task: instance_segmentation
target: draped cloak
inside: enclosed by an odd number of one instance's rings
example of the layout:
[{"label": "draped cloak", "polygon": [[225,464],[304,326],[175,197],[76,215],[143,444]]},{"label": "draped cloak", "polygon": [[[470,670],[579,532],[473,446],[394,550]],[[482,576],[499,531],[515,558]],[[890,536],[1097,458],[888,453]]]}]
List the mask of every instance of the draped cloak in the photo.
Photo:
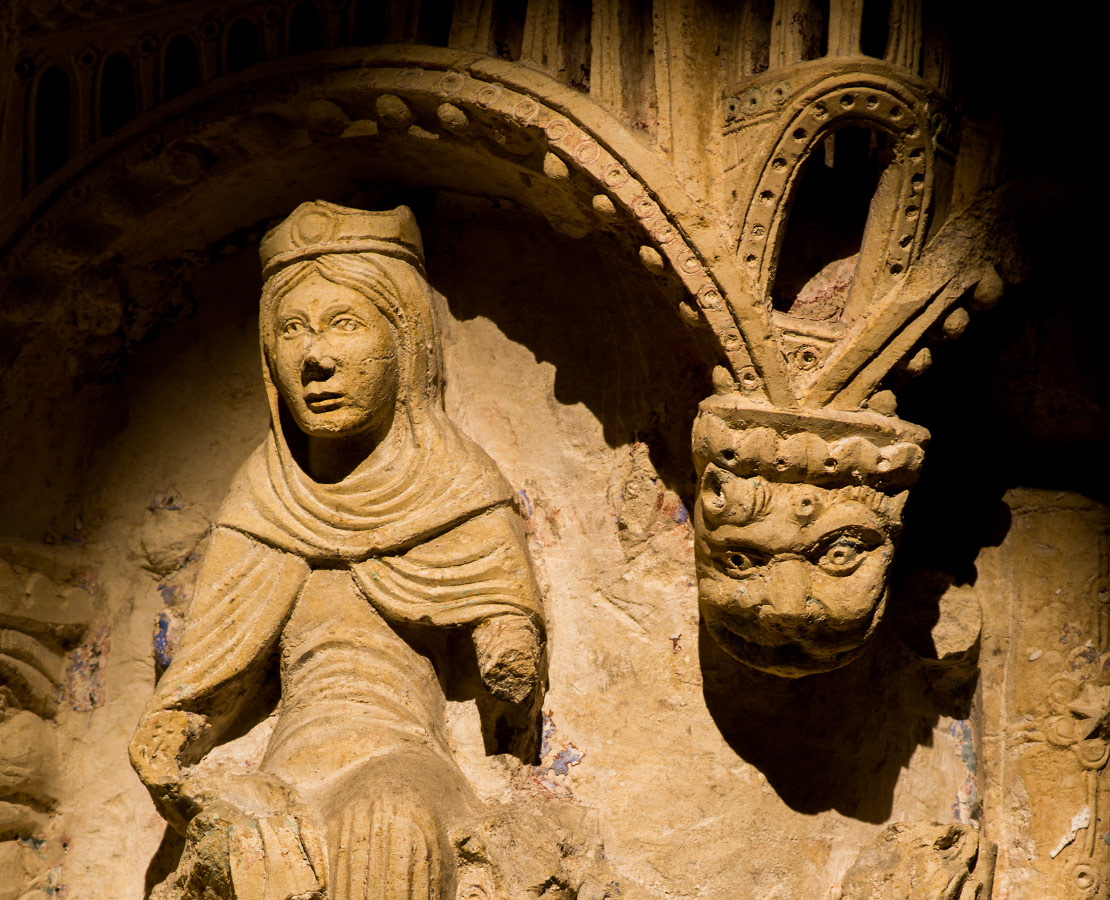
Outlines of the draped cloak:
[{"label": "draped cloak", "polygon": [[[354,599],[336,628],[316,624],[304,629],[316,643],[303,654],[303,672],[317,668],[316,683],[288,718],[305,720],[293,729],[315,734],[314,741],[330,741],[324,715],[306,718],[303,709],[314,700],[346,702],[329,683],[344,678],[343,667],[359,667],[343,690],[363,693],[353,717],[369,707],[386,746],[364,745],[354,724],[343,739],[366,758],[400,745],[425,745],[445,758],[450,756],[441,734],[443,697],[430,670],[392,633],[369,620],[459,627],[504,614],[528,617],[542,634],[542,613],[519,515],[513,507],[511,490],[490,458],[450,422],[444,409],[433,292],[411,261],[360,254],[360,264],[379,273],[368,282],[340,266],[324,276],[367,295],[388,320],[397,350],[398,396],[392,426],[376,450],[346,478],[334,484],[315,483],[297,464],[286,437],[292,425],[273,376],[274,314],[279,299],[271,277],[263,292],[260,317],[263,373],[271,414],[271,432],[238,472],[217,518],[189,612],[184,637],[145,714],[178,709],[205,716],[216,740],[253,693],[277,647],[282,646],[283,705],[267,757],[274,754],[287,704],[289,654],[284,633],[296,609],[320,608],[319,621],[327,620],[326,601],[302,595],[317,569],[349,570]],[[381,693],[381,684],[400,684],[392,698]],[[291,840],[284,825],[277,840],[284,846]],[[357,647],[337,648],[346,633]],[[331,653],[327,665],[308,659]],[[372,608],[358,614],[358,597]],[[352,718],[341,712],[330,720],[342,722]],[[372,812],[342,813],[349,820]]]},{"label": "draped cloak", "polygon": [[[263,374],[271,413],[271,431],[236,475],[222,508],[199,576],[182,644],[157,688],[150,710],[174,708],[223,717],[243,686],[235,683],[269,655],[312,565],[347,566],[367,600],[387,621],[445,626],[467,625],[504,613],[526,615],[542,630],[542,612],[519,516],[512,504],[512,492],[492,460],[449,420],[443,407],[440,345],[433,291],[413,264],[378,254],[366,259],[381,274],[377,283],[348,283],[369,297],[388,320],[397,346],[399,392],[393,424],[385,440],[348,477],[335,484],[316,483],[296,464],[285,434],[290,425],[273,376],[274,316],[278,300],[268,280],[260,311]],[[233,532],[253,539],[248,544],[234,540]],[[350,275],[324,276],[344,282]]]}]

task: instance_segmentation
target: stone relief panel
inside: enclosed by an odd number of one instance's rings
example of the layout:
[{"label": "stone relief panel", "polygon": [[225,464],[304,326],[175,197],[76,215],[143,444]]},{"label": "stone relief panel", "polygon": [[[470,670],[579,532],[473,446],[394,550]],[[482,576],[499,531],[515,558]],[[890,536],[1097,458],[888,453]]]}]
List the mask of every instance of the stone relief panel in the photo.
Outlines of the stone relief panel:
[{"label": "stone relief panel", "polygon": [[[64,890],[62,864],[68,845],[64,822],[56,821],[62,794],[60,782],[64,771],[56,718],[62,702],[76,710],[88,710],[103,702],[103,684],[98,675],[98,647],[79,646],[93,618],[92,596],[86,585],[60,585],[35,567],[36,557],[8,548],[0,550],[0,681],[0,898],[7,900],[57,895]],[[94,644],[106,642],[106,635],[98,635]]]},{"label": "stone relief panel", "polygon": [[[265,18],[268,65],[223,82],[229,24],[197,9],[140,37],[126,11],[90,39],[69,31],[54,57],[20,48],[17,112],[48,73],[77,59],[76,116],[88,130],[103,57],[135,44],[145,105],[164,99],[152,51],[182,29],[207,43],[199,90],[110,137],[93,128],[95,149],[50,174],[33,168],[4,263],[14,300],[25,286],[71,300],[74,324],[46,302],[30,316],[91,342],[82,377],[148,337],[189,299],[183,285],[262,221],[311,195],[382,209],[430,186],[489,198],[501,214],[521,203],[590,251],[552,235],[513,257],[506,228],[483,246],[444,226],[436,253],[464,244],[482,259],[482,301],[439,323],[399,301],[426,292],[420,239],[410,218],[311,203],[267,238],[262,333],[271,439],[235,478],[220,513],[213,497],[254,416],[246,387],[221,384],[213,420],[202,418],[177,458],[209,461],[166,491],[168,459],[130,458],[137,472],[82,489],[116,515],[101,531],[111,570],[130,573],[141,634],[125,664],[145,675],[152,606],[158,690],[132,745],[136,765],[185,848],[158,854],[158,896],[357,896],[373,887],[387,896],[634,896],[640,884],[660,896],[805,897],[814,884],[862,897],[923,884],[947,898],[989,896],[993,832],[980,837],[979,720],[925,697],[941,681],[973,677],[979,648],[979,599],[945,594],[947,622],[910,622],[925,686],[897,649],[877,646],[906,496],[920,469],[928,433],[896,417],[895,382],[929,368],[932,344],[957,336],[1003,289],[980,242],[991,212],[963,216],[984,172],[959,144],[949,43],[922,3],[889,3],[875,47],[875,4],[783,1],[716,13],[669,1],[630,18],[626,4],[523,3],[521,64],[504,59],[506,20],[487,5],[457,2],[441,45],[367,50],[349,29],[363,4],[330,5],[325,45],[356,44],[319,66],[302,66],[281,23],[293,3],[248,9]],[[1065,887],[1100,891],[1095,834],[1103,767],[1101,640],[1073,645],[1016,741],[1073,754],[1085,772],[1088,799],[1049,853],[1079,868]],[[611,308],[657,291],[722,366],[694,427],[695,485],[661,436],[693,417],[669,390],[680,381],[708,394],[708,373],[634,360],[669,350],[672,323],[614,315]],[[522,297],[559,306],[616,334],[610,361],[553,347],[558,313],[523,309]],[[390,40],[436,43],[420,31],[452,4],[405,18],[395,3],[386,16]],[[562,295],[530,272],[553,275],[550,253],[587,265],[602,290],[574,280]],[[444,407],[444,351],[465,363]],[[620,392],[650,394],[659,411],[635,416]],[[820,207],[855,216],[842,235],[827,217],[808,227]],[[849,176],[844,192],[808,190],[828,174]],[[439,664],[462,649],[474,665],[461,675]],[[157,841],[162,820],[150,816],[130,832]],[[152,433],[150,415],[129,432],[132,450]],[[332,313],[345,301],[362,311],[345,325]],[[157,468],[159,492],[131,490]],[[180,227],[149,228],[162,207]],[[375,275],[346,264],[369,255]],[[428,384],[406,366],[423,357]],[[224,340],[221,319],[203,347]],[[197,384],[220,380],[203,365]]]},{"label": "stone relief panel", "polygon": [[1014,524],[1000,547],[986,550],[975,590],[984,606],[984,649],[982,667],[984,683],[1001,687],[984,695],[985,804],[993,813],[986,821],[987,832],[999,846],[998,896],[1004,899],[1025,896],[1054,896],[1065,900],[1104,897],[1110,889],[1110,784],[1104,775],[1110,751],[1107,728],[1110,705],[1108,606],[1108,535],[1110,512],[1102,505],[1070,493],[1020,489],[1006,495]]}]

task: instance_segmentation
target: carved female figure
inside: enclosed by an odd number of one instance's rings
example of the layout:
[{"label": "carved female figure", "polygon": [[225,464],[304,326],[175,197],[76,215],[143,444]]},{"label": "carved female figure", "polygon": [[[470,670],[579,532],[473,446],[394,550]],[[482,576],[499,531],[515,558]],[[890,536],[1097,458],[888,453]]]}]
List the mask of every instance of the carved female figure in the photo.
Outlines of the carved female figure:
[{"label": "carved female figure", "polygon": [[[304,204],[264,238],[260,327],[264,376],[271,414],[270,434],[237,475],[214,526],[180,648],[158,685],[131,744],[132,762],[168,821],[186,834],[186,854],[158,896],[253,898],[329,897],[333,900],[452,896],[456,877],[448,830],[474,812],[475,801],[446,744],[443,695],[433,666],[399,634],[411,628],[470,628],[484,684],[497,697],[518,704],[537,690],[542,662],[542,613],[518,515],[511,504],[511,491],[493,462],[449,421],[443,408],[441,358],[432,291],[424,277],[420,233],[407,207],[377,214],[318,202]],[[273,657],[278,656],[282,691],[274,730],[257,772],[201,776],[190,768],[222,738],[263,684]]]}]

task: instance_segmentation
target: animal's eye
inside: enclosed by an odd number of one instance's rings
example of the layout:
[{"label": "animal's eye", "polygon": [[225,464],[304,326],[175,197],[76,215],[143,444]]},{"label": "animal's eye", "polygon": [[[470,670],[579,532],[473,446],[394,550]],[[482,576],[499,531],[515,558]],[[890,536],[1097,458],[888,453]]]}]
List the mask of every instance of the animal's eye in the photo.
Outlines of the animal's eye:
[{"label": "animal's eye", "polygon": [[842,575],[848,574],[861,564],[866,555],[872,548],[859,538],[848,534],[843,534],[823,547],[817,560],[816,564],[830,574]]},{"label": "animal's eye", "polygon": [[730,547],[722,549],[719,554],[719,566],[730,576],[736,576],[754,574],[754,570],[766,562],[757,551],[747,548]]}]

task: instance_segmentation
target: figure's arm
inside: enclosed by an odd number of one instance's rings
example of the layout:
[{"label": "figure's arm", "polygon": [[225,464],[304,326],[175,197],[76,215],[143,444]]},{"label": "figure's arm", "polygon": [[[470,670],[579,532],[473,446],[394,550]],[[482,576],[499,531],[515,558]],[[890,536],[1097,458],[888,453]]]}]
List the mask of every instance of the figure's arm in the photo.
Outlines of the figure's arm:
[{"label": "figure's arm", "polygon": [[357,582],[372,604],[389,620],[444,626],[470,626],[483,682],[494,697],[517,704],[525,700],[541,680],[544,666],[543,612],[520,516],[506,504],[486,511],[398,557],[371,559],[352,567]]},{"label": "figure's arm", "polygon": [[217,743],[250,699],[256,696],[267,662],[307,574],[307,564],[299,558],[270,548],[228,528],[216,528],[205,556],[181,645],[159,683],[133,737],[129,750],[131,761],[159,808],[174,827],[181,830],[198,809],[211,801],[212,787],[186,776],[186,768],[199,760]]},{"label": "figure's arm", "polygon": [[530,617],[521,613],[505,613],[484,619],[475,627],[472,635],[480,673],[486,687],[496,698],[512,703],[519,703],[525,700],[537,685],[540,670],[542,647],[539,631]]}]

